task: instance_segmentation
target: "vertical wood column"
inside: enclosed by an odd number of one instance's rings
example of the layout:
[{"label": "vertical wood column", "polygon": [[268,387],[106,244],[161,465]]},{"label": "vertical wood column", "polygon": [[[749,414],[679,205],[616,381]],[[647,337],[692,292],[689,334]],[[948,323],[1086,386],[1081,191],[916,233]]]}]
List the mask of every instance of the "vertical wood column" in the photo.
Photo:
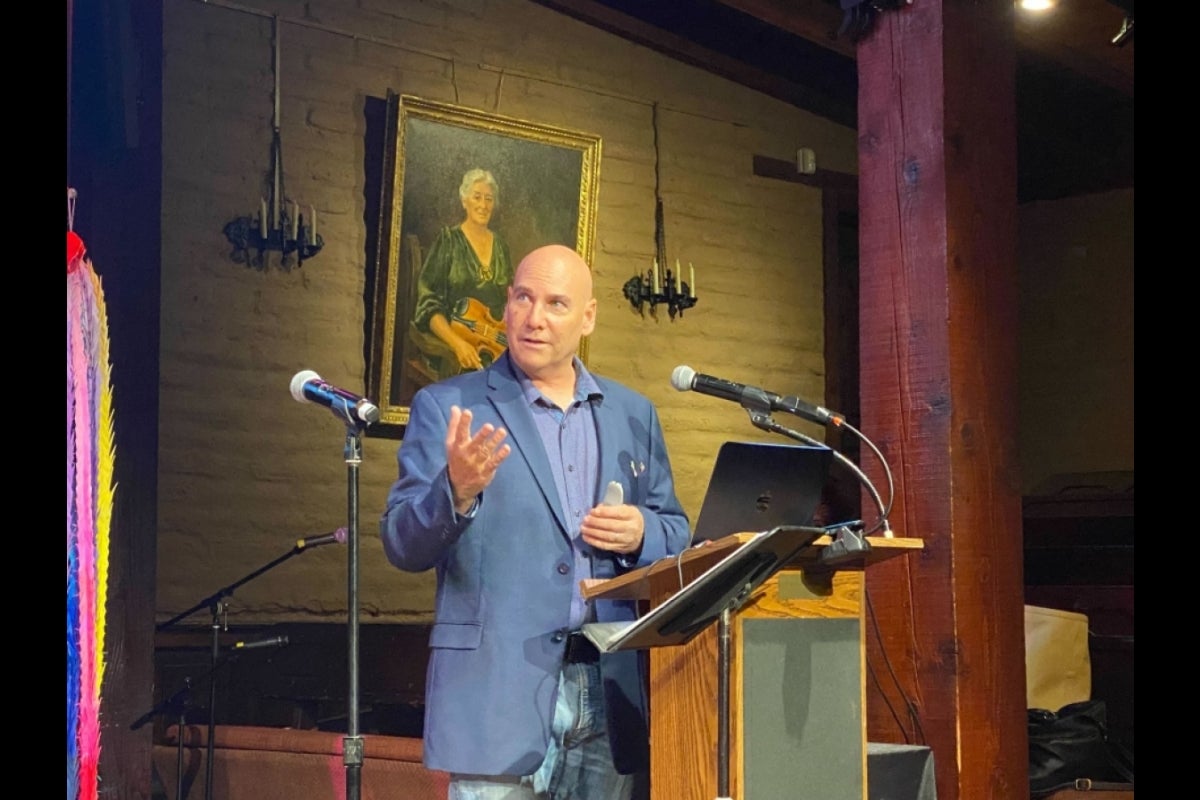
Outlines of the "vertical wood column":
[{"label": "vertical wood column", "polygon": [[[924,0],[881,14],[872,33],[858,47],[859,90],[861,430],[880,445],[895,473],[898,498],[891,519],[900,535],[924,538],[924,552],[875,567],[867,577],[868,627],[868,730],[871,741],[930,745],[934,751],[939,800],[999,800],[1027,795],[1020,490],[1016,444],[1018,321],[1015,243],[1017,232],[1013,20],[1012,0],[960,3]],[[881,486],[882,473],[868,459],[863,467]]]}]

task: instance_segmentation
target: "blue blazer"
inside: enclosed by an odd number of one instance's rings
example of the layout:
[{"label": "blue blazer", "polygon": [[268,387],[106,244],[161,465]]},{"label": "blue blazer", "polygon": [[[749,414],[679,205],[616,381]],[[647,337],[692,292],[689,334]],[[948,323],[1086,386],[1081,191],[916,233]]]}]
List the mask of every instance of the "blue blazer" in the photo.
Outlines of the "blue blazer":
[{"label": "blue blazer", "polygon": [[[398,451],[399,477],[391,489],[381,523],[382,542],[390,563],[407,571],[437,570],[437,585],[426,689],[424,756],[428,768],[479,775],[530,775],[538,769],[548,748],[553,710],[568,630],[572,588],[577,582],[565,518],[548,459],[506,352],[490,367],[424,387],[413,397],[409,422]],[[637,557],[598,552],[592,567],[597,578],[611,577],[684,550],[690,537],[689,522],[678,500],[657,412],[647,398],[617,383],[595,376],[604,398],[594,409],[599,441],[599,477],[594,498],[598,504],[610,479],[623,484],[625,503],[639,505],[646,522],[643,546]],[[513,450],[482,494],[473,519],[456,516],[446,468],[445,438],[451,405],[473,411],[472,431],[487,422],[506,428]],[[610,740],[617,769],[626,775],[648,765],[644,656],[637,652],[619,652],[601,657]],[[637,609],[633,601],[595,601],[599,621],[635,620]]]}]

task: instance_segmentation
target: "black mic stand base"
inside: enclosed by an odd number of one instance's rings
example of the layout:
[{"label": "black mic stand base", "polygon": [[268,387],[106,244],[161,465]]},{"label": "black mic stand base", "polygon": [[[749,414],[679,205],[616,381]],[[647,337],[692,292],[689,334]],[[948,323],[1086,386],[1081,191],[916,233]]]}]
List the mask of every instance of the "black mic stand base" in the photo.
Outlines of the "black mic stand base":
[{"label": "black mic stand base", "polygon": [[817,564],[824,567],[835,567],[843,563],[855,561],[872,549],[871,544],[861,532],[857,532],[848,526],[843,525],[831,533],[832,539],[831,544],[821,550],[817,559]]}]

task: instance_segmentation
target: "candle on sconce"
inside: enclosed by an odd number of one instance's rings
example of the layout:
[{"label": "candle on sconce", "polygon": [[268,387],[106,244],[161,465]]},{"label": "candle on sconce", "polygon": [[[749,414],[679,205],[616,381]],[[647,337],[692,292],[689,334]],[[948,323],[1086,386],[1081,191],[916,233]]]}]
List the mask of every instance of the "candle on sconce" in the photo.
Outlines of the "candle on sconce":
[{"label": "candle on sconce", "polygon": [[298,202],[293,201],[291,220],[292,225],[291,228],[291,239],[295,242],[298,238],[299,215],[298,206]]},{"label": "candle on sconce", "polygon": [[267,206],[265,198],[260,198],[260,211],[259,222],[260,236],[263,240],[267,238]]},{"label": "candle on sconce", "polygon": [[310,206],[310,223],[309,227],[310,231],[311,243],[315,246],[317,243],[317,215],[315,210],[315,206]]},{"label": "candle on sconce", "polygon": [[677,294],[682,294],[681,279],[681,269],[679,260],[677,258],[675,266],[675,290]]},{"label": "candle on sconce", "polygon": [[690,277],[689,284],[689,296],[692,298],[696,298],[695,275],[694,266],[689,262],[689,273]]},{"label": "candle on sconce", "polygon": [[653,293],[657,295],[661,293],[659,266],[656,258],[653,263]]}]

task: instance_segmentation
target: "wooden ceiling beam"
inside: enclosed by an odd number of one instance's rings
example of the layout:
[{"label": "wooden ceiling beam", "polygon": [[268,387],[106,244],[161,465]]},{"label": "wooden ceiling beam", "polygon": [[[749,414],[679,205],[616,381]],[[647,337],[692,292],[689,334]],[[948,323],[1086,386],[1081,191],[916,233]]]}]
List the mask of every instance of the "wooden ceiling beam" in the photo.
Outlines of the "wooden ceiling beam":
[{"label": "wooden ceiling beam", "polygon": [[[1017,11],[1015,26],[1018,44],[1020,48],[1131,97],[1134,93],[1134,59],[1132,46],[1118,47],[1111,43],[1126,15],[1120,4],[1107,0],[1060,0],[1058,7],[1038,17]],[[842,13],[837,5],[826,0],[716,0],[721,4],[850,58],[856,58],[856,45],[846,37],[836,35],[842,23]],[[900,9],[891,13],[905,13]]]},{"label": "wooden ceiling beam", "polygon": [[702,69],[847,126],[854,127],[857,97],[837,95],[786,78],[698,44],[691,40],[614,9],[597,0],[534,0],[541,5],[680,61]]},{"label": "wooden ceiling beam", "polygon": [[837,36],[843,20],[843,14],[838,6],[825,0],[717,0],[721,4],[758,19],[768,24],[827,48],[852,59],[856,57],[855,46],[846,36]]}]

